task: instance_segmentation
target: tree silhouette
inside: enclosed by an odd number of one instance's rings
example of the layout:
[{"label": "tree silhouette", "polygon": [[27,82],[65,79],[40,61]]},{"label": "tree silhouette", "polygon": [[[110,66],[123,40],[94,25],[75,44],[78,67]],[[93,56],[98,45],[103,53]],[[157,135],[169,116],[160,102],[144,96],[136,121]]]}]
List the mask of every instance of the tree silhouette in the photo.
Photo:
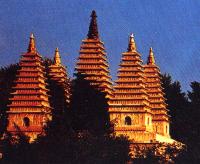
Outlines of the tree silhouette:
[{"label": "tree silhouette", "polygon": [[171,117],[171,125],[170,130],[171,128],[171,134],[172,138],[176,139],[184,143],[187,138],[186,139],[187,133],[187,132],[186,128],[188,127],[188,123],[186,119],[188,111],[188,101],[185,93],[181,91],[181,86],[179,82],[178,81],[172,82],[172,79],[170,75],[165,74],[163,75],[162,76],[162,86],[164,89],[165,96],[167,105],[168,110],[169,108],[169,113]]},{"label": "tree silhouette", "polygon": [[200,161],[200,142],[199,138],[200,134],[200,118],[199,120],[200,112],[200,83],[198,82],[191,82],[191,87],[192,89],[193,90],[188,92],[189,104],[190,102],[189,110],[187,114],[187,118],[189,126],[189,129],[187,129],[188,140],[187,141],[188,149],[189,153],[188,153],[192,160],[197,163]]},{"label": "tree silhouette", "polygon": [[28,143],[25,135],[20,133],[20,137],[14,138],[8,134],[0,143],[3,147],[4,156],[1,162],[6,163],[27,163],[50,164],[61,163],[78,164],[83,163],[87,164],[94,163],[114,163],[118,164],[125,163],[130,159],[129,154],[129,148],[130,144],[126,137],[116,137],[111,132],[112,126],[110,125],[107,100],[104,93],[103,93],[91,86],[89,81],[85,80],[85,76],[78,74],[74,80],[73,79],[71,102],[68,106],[58,105],[63,102],[63,87],[52,81],[48,80],[51,98],[50,101],[54,108],[52,110],[52,120],[48,122],[44,129],[45,133],[41,135],[32,143]]},{"label": "tree silhouette", "polygon": [[66,87],[70,87],[69,85],[69,81],[67,81],[67,78],[64,84],[52,79],[49,74],[49,66],[54,63],[53,62],[51,59],[47,58],[44,59],[45,70],[47,78],[47,82],[48,86],[47,86],[49,90],[49,93],[48,93],[50,97],[49,98],[50,104],[53,109],[52,112],[53,112],[52,116],[54,117],[58,117],[57,119],[61,119],[59,117],[63,117],[64,114],[67,109],[68,111],[69,105],[66,100],[68,95],[66,95],[65,91]]},{"label": "tree silhouette", "polygon": [[7,123],[7,117],[6,113],[7,109],[7,105],[9,104],[9,100],[10,94],[12,90],[13,81],[14,81],[16,77],[16,73],[19,68],[19,65],[17,64],[12,64],[6,67],[2,67],[0,70],[0,138],[6,129]]},{"label": "tree silhouette", "polygon": [[175,160],[176,163],[198,163],[200,159],[200,140],[199,142],[200,131],[199,126],[200,128],[200,123],[199,119],[200,113],[200,83],[196,82],[192,82],[191,85],[192,91],[188,91],[188,95],[189,101],[187,98],[184,92],[181,91],[181,87],[179,82],[172,82],[171,77],[168,75],[163,75],[162,78],[163,86],[166,98],[166,102],[168,105],[168,109],[170,110],[171,120],[172,121],[171,126],[171,132],[172,138],[177,139],[177,140],[182,142],[182,143],[186,144],[187,148],[185,152],[184,150]]},{"label": "tree silhouette", "polygon": [[93,134],[104,134],[108,133],[111,127],[109,118],[108,107],[107,99],[105,98],[106,94],[98,90],[93,86],[91,85],[92,81],[85,80],[86,76],[81,74],[76,74],[76,79],[73,80],[72,85],[72,94],[70,102],[70,110],[72,118],[72,125],[74,130],[81,131],[87,131]]},{"label": "tree silhouette", "polygon": [[200,111],[200,83],[195,81],[196,82],[191,82],[191,85],[190,85],[192,89],[192,91],[190,91],[189,90],[188,95],[190,102],[191,108],[196,111]]},{"label": "tree silhouette", "polygon": [[34,153],[33,149],[32,144],[29,144],[29,137],[28,137],[25,135],[19,130],[14,136],[9,133],[4,133],[4,137],[3,138],[0,142],[0,144],[2,147],[3,157],[0,161],[0,163],[8,164],[15,163],[21,164],[30,163],[34,163],[36,162],[35,158]]}]

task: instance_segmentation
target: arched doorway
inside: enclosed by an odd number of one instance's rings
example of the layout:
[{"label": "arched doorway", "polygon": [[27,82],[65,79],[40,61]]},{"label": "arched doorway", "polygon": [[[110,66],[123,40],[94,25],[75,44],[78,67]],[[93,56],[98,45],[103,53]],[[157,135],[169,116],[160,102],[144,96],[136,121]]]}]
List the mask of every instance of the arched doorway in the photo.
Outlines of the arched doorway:
[{"label": "arched doorway", "polygon": [[126,116],[125,119],[125,125],[131,125],[131,118],[128,116]]},{"label": "arched doorway", "polygon": [[24,125],[27,127],[31,126],[30,125],[30,119],[28,117],[24,117],[23,120]]}]

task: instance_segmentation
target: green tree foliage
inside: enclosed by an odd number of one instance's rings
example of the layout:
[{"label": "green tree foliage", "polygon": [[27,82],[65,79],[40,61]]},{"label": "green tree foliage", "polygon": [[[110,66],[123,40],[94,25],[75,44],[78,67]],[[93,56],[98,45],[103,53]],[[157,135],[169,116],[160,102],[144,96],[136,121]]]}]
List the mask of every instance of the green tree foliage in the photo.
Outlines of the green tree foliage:
[{"label": "green tree foliage", "polygon": [[168,74],[163,74],[161,80],[162,78],[162,86],[164,90],[167,106],[167,107],[169,110],[169,115],[171,116],[171,120],[170,129],[172,138],[184,143],[187,139],[187,134],[188,126],[189,126],[187,121],[188,105],[188,101],[185,93],[181,91],[181,86],[179,82],[177,81],[173,82],[171,76]]},{"label": "green tree foliage", "polygon": [[187,142],[188,146],[188,150],[192,159],[197,163],[200,161],[200,137],[199,139],[200,133],[200,83],[198,82],[191,82],[191,86],[190,84],[192,90],[188,92],[188,96],[190,105],[189,107],[189,111],[187,114],[187,118],[190,125],[189,129],[188,130],[188,140]]},{"label": "green tree foliage", "polygon": [[179,154],[182,153],[185,148],[179,143],[170,144],[164,143],[158,143],[154,145],[152,145],[148,147],[143,148],[137,145],[135,145],[135,151],[134,153],[136,158],[133,159],[133,163],[136,164],[144,164],[142,163],[148,164],[165,163],[174,163],[174,162]]},{"label": "green tree foliage", "polygon": [[103,93],[96,89],[91,85],[90,86],[91,81],[85,80],[85,76],[81,74],[77,74],[75,79],[73,80],[72,85],[72,94],[70,104],[70,108],[72,119],[72,123],[73,129],[77,130],[78,131],[83,131],[85,130],[90,132],[90,133],[99,135],[100,134],[105,134],[110,132],[111,126],[109,119],[108,106],[107,100],[105,97],[105,93]]},{"label": "green tree foliage", "polygon": [[0,141],[0,143],[3,149],[3,157],[1,161],[0,159],[0,163],[6,164],[17,163],[21,164],[30,163],[31,160],[33,164],[35,162],[34,155],[29,152],[34,152],[32,149],[32,145],[29,144],[29,138],[19,131],[18,132],[15,136],[13,136],[8,133],[4,133],[4,139]]},{"label": "green tree foliage", "polygon": [[66,100],[67,99],[65,91],[66,87],[69,87],[69,80],[68,82],[66,78],[66,84],[57,83],[59,82],[54,80],[49,76],[49,70],[50,72],[49,66],[54,63],[53,62],[51,59],[47,58],[45,58],[44,62],[45,70],[47,78],[47,84],[48,84],[47,88],[49,89],[49,93],[48,93],[50,97],[49,98],[50,104],[53,109],[52,112],[53,112],[52,116],[54,117],[58,117],[58,119],[60,119],[59,117],[64,115],[66,109],[67,111],[69,107],[69,105]]},{"label": "green tree foliage", "polygon": [[195,81],[196,82],[191,82],[191,85],[190,85],[192,89],[192,91],[190,91],[189,90],[188,95],[190,102],[190,107],[195,111],[200,112],[200,83]]},{"label": "green tree foliage", "polygon": [[0,68],[0,138],[4,131],[5,131],[7,123],[7,115],[6,117],[7,105],[9,104],[9,100],[10,94],[12,90],[11,89],[14,81],[16,77],[16,73],[19,68],[19,65],[17,64],[12,64],[9,66]]},{"label": "green tree foliage", "polygon": [[[39,137],[35,143],[38,151],[40,149],[40,154],[36,158],[38,159],[38,163],[42,162],[45,163],[77,163],[75,164],[83,163],[87,164],[88,163],[124,163],[129,160],[129,142],[127,138],[121,137],[116,137],[109,135],[108,130],[109,119],[108,115],[107,106],[107,100],[105,99],[105,95],[93,88],[82,76],[83,75],[79,75],[74,80],[72,88],[72,94],[70,106],[69,110],[66,109],[63,114],[60,115],[60,117],[53,117],[53,120],[50,122],[45,130],[47,135]],[[82,124],[78,123],[79,120]]]},{"label": "green tree foliage", "polygon": [[[124,137],[115,137],[114,135],[110,135],[110,126],[107,107],[107,102],[105,95],[95,89],[81,76],[77,76],[73,83],[72,91],[72,95],[70,107],[61,112],[57,112],[56,109],[52,109],[52,120],[47,125],[44,130],[45,134],[38,137],[39,138],[29,145],[25,137],[21,136],[13,143],[11,138],[6,137],[2,140],[5,154],[2,163],[15,163],[16,161],[20,164],[27,163],[50,164],[65,163],[72,164],[113,163],[117,164],[126,163],[129,159],[129,141]],[[78,119],[82,124],[86,124],[88,126],[81,125],[76,119]],[[53,90],[61,93],[60,90]],[[55,87],[54,82],[51,87]],[[80,111],[84,109],[84,112]]]},{"label": "green tree foliage", "polygon": [[[184,143],[187,147],[186,151],[181,152],[178,157],[174,159],[176,163],[199,163],[200,159],[200,143],[199,139],[200,133],[200,118],[199,120],[200,112],[200,83],[196,82],[192,82],[191,85],[192,90],[188,92],[187,98],[186,94],[181,91],[181,87],[179,82],[172,82],[171,76],[167,75],[163,75],[162,77],[162,81],[166,99],[166,103],[168,104],[168,108],[170,112],[171,118],[171,134],[172,138],[173,138]],[[187,99],[188,96],[189,99]]]},{"label": "green tree foliage", "polygon": [[156,146],[154,146],[150,148],[143,149],[138,146],[136,147],[135,148],[135,158],[133,158],[133,163],[136,164],[155,164],[160,162],[161,161],[161,157],[156,155]]}]

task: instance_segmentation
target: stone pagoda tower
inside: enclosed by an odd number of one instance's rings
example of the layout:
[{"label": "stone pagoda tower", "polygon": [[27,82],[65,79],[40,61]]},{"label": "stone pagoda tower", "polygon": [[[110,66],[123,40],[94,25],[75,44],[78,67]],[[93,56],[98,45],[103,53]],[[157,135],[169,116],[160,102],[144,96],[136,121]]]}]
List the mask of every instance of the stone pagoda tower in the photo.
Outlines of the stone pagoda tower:
[{"label": "stone pagoda tower", "polygon": [[118,71],[118,79],[116,80],[116,84],[114,88],[113,98],[110,100],[109,104],[110,120],[115,124],[114,128],[117,136],[122,134],[128,136],[136,142],[149,142],[155,138],[155,134],[153,133],[152,118],[153,117],[152,113],[148,99],[148,95],[145,88],[145,78],[142,64],[141,55],[137,51],[133,35],[134,34],[130,35],[128,47],[127,52],[122,53],[122,57],[119,70]]},{"label": "stone pagoda tower", "polygon": [[146,86],[147,92],[149,96],[150,104],[153,114],[153,128],[155,132],[163,136],[170,137],[169,132],[169,117],[167,113],[168,111],[166,107],[165,101],[164,94],[162,90],[160,76],[160,72],[158,67],[155,62],[154,56],[152,48],[150,48],[149,54],[148,58],[147,63],[145,66]]},{"label": "stone pagoda tower", "polygon": [[53,64],[49,66],[49,75],[50,79],[54,81],[55,83],[61,87],[63,87],[64,91],[64,98],[66,102],[66,104],[69,104],[70,94],[70,81],[67,74],[66,67],[63,66],[61,62],[61,59],[58,48],[56,48],[54,57]]},{"label": "stone pagoda tower", "polygon": [[87,79],[93,82],[91,84],[95,86],[102,91],[106,93],[108,99],[109,98],[110,98],[112,94],[112,85],[111,78],[109,74],[109,66],[107,61],[107,57],[105,51],[104,44],[100,39],[98,31],[97,23],[96,16],[97,18],[95,11],[92,11],[91,18],[90,26],[89,27],[89,31],[86,39],[82,40],[82,44],[80,48],[80,53],[77,64],[76,69],[75,67],[76,72],[84,74],[88,75]]},{"label": "stone pagoda tower", "polygon": [[51,119],[51,108],[49,104],[49,99],[48,101],[49,96],[47,95],[48,89],[45,89],[47,85],[45,81],[46,80],[45,76],[44,67],[42,64],[42,58],[36,49],[34,36],[31,34],[30,40],[27,52],[23,54],[19,63],[20,67],[17,74],[17,78],[13,87],[12,86],[13,91],[11,94],[10,102],[12,102],[8,106],[9,109],[7,113],[8,115],[8,119],[9,123],[7,129],[10,132],[14,134],[20,131],[24,133],[25,135],[29,136],[31,140],[36,139],[37,135],[43,132],[43,127],[47,121]]}]

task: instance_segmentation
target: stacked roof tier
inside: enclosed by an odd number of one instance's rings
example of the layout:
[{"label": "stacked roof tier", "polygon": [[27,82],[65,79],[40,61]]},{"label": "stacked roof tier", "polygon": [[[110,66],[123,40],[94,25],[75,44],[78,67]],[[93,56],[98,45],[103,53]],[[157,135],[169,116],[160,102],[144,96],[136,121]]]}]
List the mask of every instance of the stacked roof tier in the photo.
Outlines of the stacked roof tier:
[{"label": "stacked roof tier", "polygon": [[20,68],[17,72],[17,77],[14,82],[14,86],[12,87],[13,91],[11,95],[8,113],[8,121],[9,119],[8,131],[15,133],[19,131],[23,132],[29,136],[32,139],[36,138],[38,134],[42,133],[43,127],[50,118],[51,120],[51,108],[49,104],[49,97],[47,93],[48,91],[46,81],[46,75],[44,71],[44,67],[42,63],[42,58],[36,49],[35,44],[35,40],[33,34],[31,36],[27,53],[23,54],[19,63]]},{"label": "stacked roof tier", "polygon": [[137,141],[143,141],[141,140],[148,141],[153,138],[153,134],[149,133],[153,131],[152,124],[152,113],[149,102],[147,93],[145,87],[145,78],[141,59],[140,54],[136,51],[136,47],[133,35],[131,35],[129,39],[128,51],[122,54],[122,57],[119,70],[118,71],[118,78],[114,87],[114,91],[113,96],[109,102],[110,107],[109,108],[110,115],[111,121],[115,122],[115,128],[116,134],[124,134]]},{"label": "stacked roof tier", "polygon": [[87,75],[86,79],[92,82],[90,83],[100,90],[106,93],[106,97],[109,98],[112,96],[112,86],[111,77],[109,73],[109,65],[107,61],[107,58],[103,42],[100,40],[97,25],[96,15],[95,11],[92,11],[90,25],[87,39],[83,40],[82,43],[80,50],[80,54],[78,60],[76,68],[76,71],[79,73]]},{"label": "stacked roof tier", "polygon": [[160,71],[157,65],[156,65],[154,56],[152,48],[150,48],[148,60],[146,65],[145,66],[146,86],[147,92],[149,96],[150,104],[153,114],[153,127],[155,132],[162,135],[167,136],[169,136],[169,117],[167,113],[168,111],[166,107],[166,105],[163,90],[162,92],[163,88],[161,86]]},{"label": "stacked roof tier", "polygon": [[58,85],[64,89],[64,93],[63,95],[66,103],[69,104],[70,96],[70,81],[67,74],[66,67],[63,66],[61,62],[61,59],[58,48],[56,48],[54,57],[54,61],[52,65],[49,66],[49,73],[50,79],[54,81]]}]

